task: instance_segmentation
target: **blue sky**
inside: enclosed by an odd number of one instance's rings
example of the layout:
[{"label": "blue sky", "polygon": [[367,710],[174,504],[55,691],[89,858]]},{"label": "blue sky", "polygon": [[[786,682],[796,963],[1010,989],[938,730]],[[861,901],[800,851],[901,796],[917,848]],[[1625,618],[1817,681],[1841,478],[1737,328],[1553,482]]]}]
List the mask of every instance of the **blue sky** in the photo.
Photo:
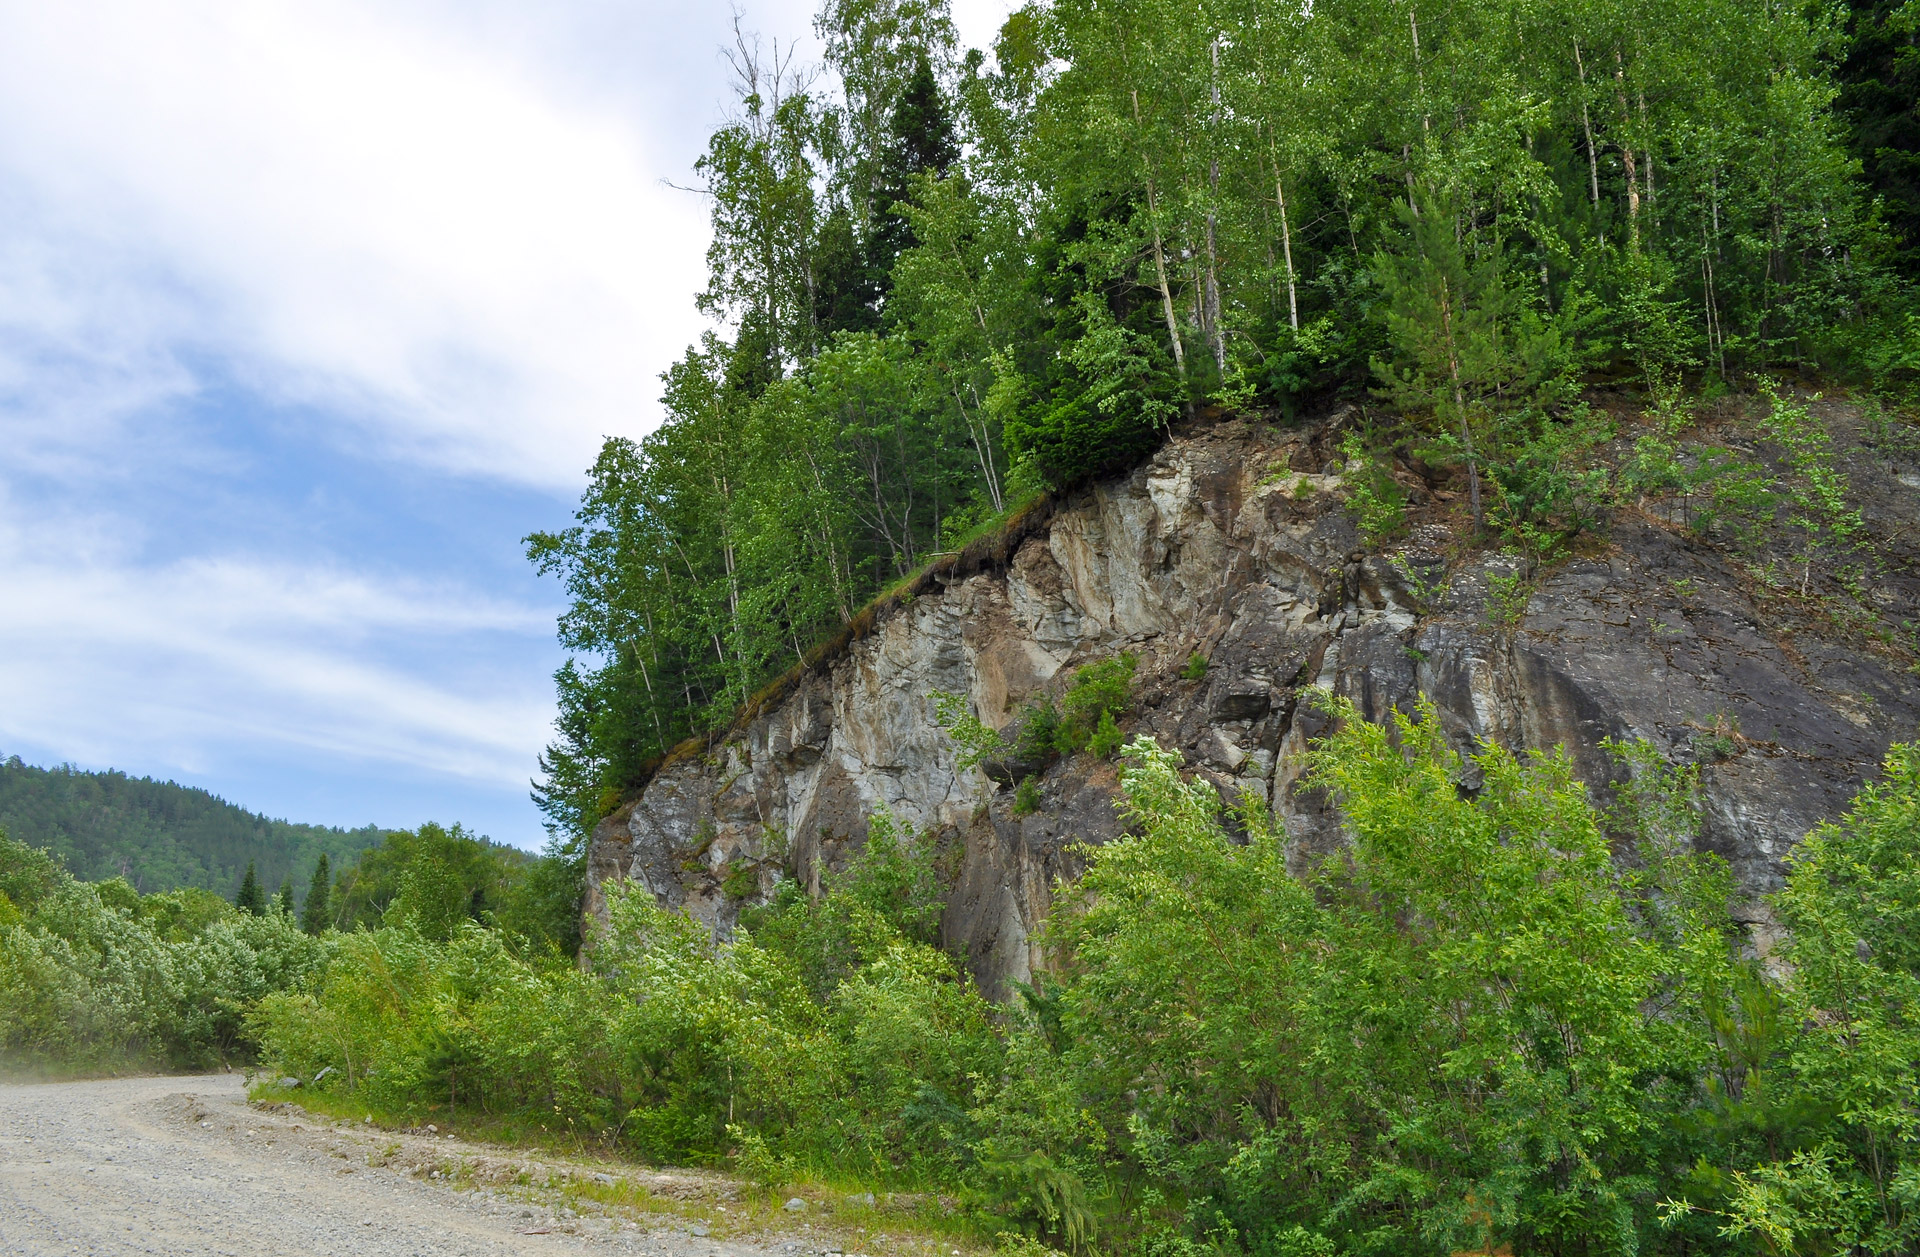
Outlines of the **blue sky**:
[{"label": "blue sky", "polygon": [[[564,523],[603,435],[640,435],[658,421],[657,376],[705,326],[693,307],[707,241],[703,204],[665,182],[685,183],[725,100],[726,6],[687,3],[171,0],[168,4],[68,0],[0,4],[0,754],[173,778],[287,819],[350,825],[461,821],[506,842],[535,846],[543,836],[526,788],[549,728],[559,590],[526,569],[519,538]],[[749,5],[747,27],[809,44],[809,3]],[[954,6],[966,40],[985,45],[1009,4],[975,0]]]}]

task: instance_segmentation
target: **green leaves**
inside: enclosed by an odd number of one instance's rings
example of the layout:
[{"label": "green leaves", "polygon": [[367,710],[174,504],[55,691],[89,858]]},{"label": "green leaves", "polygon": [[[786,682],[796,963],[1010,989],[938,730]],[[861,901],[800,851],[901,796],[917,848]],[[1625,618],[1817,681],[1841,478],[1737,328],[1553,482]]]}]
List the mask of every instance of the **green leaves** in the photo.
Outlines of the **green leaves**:
[{"label": "green leaves", "polygon": [[[1313,752],[1312,779],[1338,799],[1352,840],[1303,880],[1289,873],[1285,841],[1255,800],[1239,809],[1244,841],[1228,837],[1215,788],[1181,776],[1177,757],[1142,739],[1124,752],[1128,835],[1087,853],[1089,869],[1048,928],[1067,977],[1057,996],[1062,1065],[1117,1145],[1162,1182],[1176,1176],[1210,1197],[1249,1252],[1303,1231],[1409,1251],[1479,1250],[1502,1241],[1634,1232],[1636,1211],[1620,1184],[1641,1169],[1638,1148],[1656,1117],[1644,1088],[1675,1059],[1675,1033],[1654,1010],[1659,994],[1691,972],[1693,935],[1652,937],[1639,926],[1637,891],[1615,871],[1602,821],[1562,757],[1515,758],[1493,747],[1467,760],[1448,748],[1431,709],[1377,727],[1334,701],[1335,731]],[[1460,787],[1470,770],[1481,784],[1471,797]]]}]

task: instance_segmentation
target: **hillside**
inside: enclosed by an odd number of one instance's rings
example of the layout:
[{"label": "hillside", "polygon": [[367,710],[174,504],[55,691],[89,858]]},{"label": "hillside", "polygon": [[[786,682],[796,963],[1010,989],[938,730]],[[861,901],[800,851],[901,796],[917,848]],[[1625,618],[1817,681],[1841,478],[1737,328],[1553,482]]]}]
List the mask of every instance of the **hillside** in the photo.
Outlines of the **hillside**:
[{"label": "hillside", "polygon": [[[790,881],[817,891],[849,864],[880,813],[928,837],[941,853],[941,940],[989,994],[1006,998],[1045,964],[1038,943],[1058,886],[1080,875],[1087,845],[1112,841],[1125,826],[1116,765],[1080,739],[1032,735],[1110,710],[1118,737],[1151,736],[1229,802],[1253,796],[1283,824],[1289,866],[1301,871],[1344,840],[1323,792],[1306,784],[1309,742],[1327,731],[1316,695],[1346,700],[1376,723],[1428,702],[1455,749],[1564,750],[1574,776],[1602,799],[1628,772],[1610,746],[1637,739],[1698,778],[1699,843],[1727,862],[1735,917],[1763,950],[1775,927],[1765,899],[1784,883],[1788,854],[1809,830],[1838,814],[1888,750],[1920,727],[1911,623],[1919,604],[1913,427],[1871,423],[1878,411],[1840,399],[1734,398],[1697,409],[1675,443],[1677,460],[1706,467],[1751,450],[1756,510],[1708,519],[1702,500],[1637,469],[1657,420],[1596,393],[1618,434],[1606,449],[1617,484],[1603,521],[1548,555],[1473,548],[1464,485],[1403,459],[1380,472],[1405,500],[1388,535],[1367,537],[1355,514],[1368,469],[1342,464],[1338,450],[1362,417],[1354,406],[1291,427],[1254,413],[1179,424],[1166,447],[1139,468],[1055,500],[1019,528],[947,559],[872,613],[845,645],[794,676],[713,743],[670,758],[648,785],[594,830],[588,903],[604,920],[610,884],[630,879],[723,933]],[[1853,574],[1820,569],[1820,554],[1776,505],[1801,490],[1808,458],[1790,453],[1781,434],[1817,424],[1821,464],[1851,504]],[[1122,660],[1128,680],[1097,700],[1091,684]]]},{"label": "hillside", "polygon": [[360,852],[379,843],[385,832],[372,825],[353,830],[295,823],[261,816],[200,789],[114,771],[90,772],[64,765],[46,769],[27,765],[17,755],[0,762],[0,829],[25,843],[58,855],[75,875],[87,881],[122,876],[143,894],[194,886],[230,897],[251,860],[263,885],[271,889],[291,874],[303,887],[322,851],[340,869]]}]

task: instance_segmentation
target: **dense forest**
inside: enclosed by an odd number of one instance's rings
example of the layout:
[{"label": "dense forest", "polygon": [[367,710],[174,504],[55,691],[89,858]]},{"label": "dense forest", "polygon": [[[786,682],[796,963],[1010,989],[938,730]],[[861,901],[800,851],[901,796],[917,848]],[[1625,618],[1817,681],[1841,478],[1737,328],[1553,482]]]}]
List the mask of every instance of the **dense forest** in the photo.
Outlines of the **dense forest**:
[{"label": "dense forest", "polygon": [[1539,548],[1594,522],[1611,473],[1591,460],[1610,432],[1581,398],[1595,384],[1633,392],[1661,414],[1772,372],[1821,372],[1898,393],[1920,380],[1920,183],[1915,167],[1916,7],[1884,0],[1796,8],[1743,0],[1688,0],[1678,8],[1608,0],[1540,6],[1497,0],[1335,0],[1304,6],[1188,0],[1054,0],[1015,11],[988,52],[961,49],[941,0],[827,0],[816,19],[826,65],[800,66],[787,43],[740,32],[730,53],[735,104],[698,165],[714,227],[703,307],[730,331],[701,338],[664,377],[667,421],[643,439],[606,442],[573,527],[529,538],[531,559],[567,585],[559,730],[537,792],[558,832],[576,837],[680,739],[722,727],[754,690],[835,638],[872,597],[1039,496],[1138,459],[1180,418],[1204,407],[1257,408],[1286,420],[1343,397],[1365,405],[1360,459],[1411,455],[1459,482],[1484,540]]},{"label": "dense forest", "polygon": [[92,881],[123,877],[138,893],[160,893],[190,887],[233,896],[249,863],[269,891],[291,877],[304,885],[323,853],[336,869],[348,866],[359,853],[380,843],[386,831],[371,825],[352,830],[287,822],[257,815],[201,789],[112,771],[90,772],[63,765],[52,768],[31,767],[15,756],[0,761],[0,831],[57,856],[75,876]]}]

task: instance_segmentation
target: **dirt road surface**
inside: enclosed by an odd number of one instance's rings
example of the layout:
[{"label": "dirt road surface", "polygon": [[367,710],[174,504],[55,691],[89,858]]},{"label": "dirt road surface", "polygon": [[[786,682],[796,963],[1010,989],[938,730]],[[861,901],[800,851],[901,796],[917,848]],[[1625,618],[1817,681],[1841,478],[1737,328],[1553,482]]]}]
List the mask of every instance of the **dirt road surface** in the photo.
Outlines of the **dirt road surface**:
[{"label": "dirt road surface", "polygon": [[727,1179],[549,1160],[422,1131],[399,1133],[312,1117],[288,1106],[265,1110],[248,1106],[239,1075],[213,1075],[0,1086],[0,1253],[12,1257],[144,1254],[208,1254],[223,1257],[347,1257],[450,1257],[454,1255],[639,1254],[643,1257],[805,1257],[842,1248],[830,1229],[794,1221],[777,1234],[755,1228],[729,1239],[730,1220],[743,1212]]}]

